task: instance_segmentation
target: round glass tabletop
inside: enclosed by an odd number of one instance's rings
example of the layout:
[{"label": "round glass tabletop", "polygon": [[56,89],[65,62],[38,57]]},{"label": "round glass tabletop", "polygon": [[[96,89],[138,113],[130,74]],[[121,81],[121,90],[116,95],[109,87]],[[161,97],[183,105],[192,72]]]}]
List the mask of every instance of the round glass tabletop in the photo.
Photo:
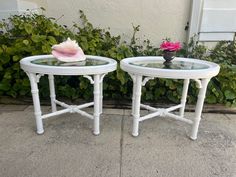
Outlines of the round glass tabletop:
[{"label": "round glass tabletop", "polygon": [[137,66],[145,67],[150,68],[166,69],[183,70],[192,70],[205,69],[209,68],[209,66],[205,64],[199,63],[188,61],[174,61],[174,60],[170,63],[165,64],[164,62],[160,60],[155,60],[157,61],[138,61],[130,62],[129,64]]},{"label": "round glass tabletop", "polygon": [[169,63],[166,63],[162,56],[142,56],[140,57],[136,57],[126,58],[121,61],[121,69],[131,74],[136,75],[148,76],[155,77],[170,78],[183,79],[188,78],[192,79],[205,78],[209,78],[214,76],[218,74],[220,68],[217,64],[210,62],[207,61],[190,58],[183,58],[177,57]]},{"label": "round glass tabletop", "polygon": [[56,59],[54,56],[50,55],[35,55],[37,56],[32,56],[24,58],[20,61],[21,68],[25,71],[29,73],[54,74],[52,75],[90,75],[107,73],[115,70],[116,68],[117,62],[114,60],[110,58],[98,56],[86,55],[86,60],[82,61],[74,62],[62,62]]},{"label": "round glass tabletop", "polygon": [[83,61],[71,62],[62,62],[58,60],[55,58],[40,58],[38,59],[32,60],[31,63],[39,65],[52,66],[62,66],[60,67],[67,66],[75,66],[80,67],[89,66],[93,66],[106,65],[109,63],[106,61],[102,60],[98,60],[89,58]]}]

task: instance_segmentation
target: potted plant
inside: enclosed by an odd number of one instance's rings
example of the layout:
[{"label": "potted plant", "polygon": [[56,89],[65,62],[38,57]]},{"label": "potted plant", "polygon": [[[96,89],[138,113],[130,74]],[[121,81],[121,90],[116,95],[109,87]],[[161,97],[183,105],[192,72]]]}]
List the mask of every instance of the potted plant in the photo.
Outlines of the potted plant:
[{"label": "potted plant", "polygon": [[160,46],[160,48],[163,52],[163,57],[166,61],[164,62],[167,63],[169,62],[170,64],[171,60],[173,60],[174,59],[176,55],[176,51],[180,50],[181,49],[181,45],[180,42],[171,42],[170,40],[166,40],[162,42]]}]

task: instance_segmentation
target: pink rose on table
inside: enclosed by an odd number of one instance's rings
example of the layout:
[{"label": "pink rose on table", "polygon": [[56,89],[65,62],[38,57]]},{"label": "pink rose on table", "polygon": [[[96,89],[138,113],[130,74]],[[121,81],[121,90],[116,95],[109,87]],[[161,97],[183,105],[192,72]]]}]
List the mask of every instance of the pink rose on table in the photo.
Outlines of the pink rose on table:
[{"label": "pink rose on table", "polygon": [[172,51],[176,51],[180,50],[181,46],[180,42],[176,42],[164,41],[160,46],[161,49],[163,50]]},{"label": "pink rose on table", "polygon": [[86,57],[83,51],[79,46],[77,42],[68,38],[66,41],[59,44],[55,45],[52,46],[52,55],[58,59],[59,60],[65,62],[71,62],[82,61],[86,59]]}]

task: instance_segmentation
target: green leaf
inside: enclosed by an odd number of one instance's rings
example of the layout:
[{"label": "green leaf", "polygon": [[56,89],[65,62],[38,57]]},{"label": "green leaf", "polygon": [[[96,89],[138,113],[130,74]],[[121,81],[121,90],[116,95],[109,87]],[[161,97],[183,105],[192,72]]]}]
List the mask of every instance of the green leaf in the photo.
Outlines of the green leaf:
[{"label": "green leaf", "polygon": [[81,79],[80,84],[79,84],[81,89],[87,89],[88,87],[88,82],[87,82],[83,79]]},{"label": "green leaf", "polygon": [[230,99],[231,100],[236,98],[236,91],[234,91],[234,92],[230,90],[226,90],[225,92],[224,90],[224,94],[226,98],[226,99]]},{"label": "green leaf", "polygon": [[26,29],[27,34],[31,34],[33,29],[33,26],[31,24],[25,23],[24,25],[25,31]]},{"label": "green leaf", "polygon": [[82,49],[86,51],[87,49],[88,51],[88,47],[89,47],[87,42],[81,42],[80,44]]},{"label": "green leaf", "polygon": [[22,85],[27,87],[30,86],[29,79],[25,78],[24,80],[23,78]]},{"label": "green leaf", "polygon": [[46,36],[44,35],[32,35],[32,39],[34,43],[35,41],[37,43],[42,41],[46,39]]},{"label": "green leaf", "polygon": [[236,64],[235,64],[231,66],[232,71],[236,73]]},{"label": "green leaf", "polygon": [[51,47],[48,45],[43,45],[42,48],[42,52],[46,54],[52,53],[51,52]]},{"label": "green leaf", "polygon": [[16,55],[14,56],[13,57],[13,61],[15,62],[20,60],[20,57]]},{"label": "green leaf", "polygon": [[87,37],[85,36],[81,36],[80,40],[81,38],[81,42],[82,41],[87,43]]},{"label": "green leaf", "polygon": [[1,82],[3,83],[0,83],[0,90],[4,91],[8,91],[11,87],[9,86],[11,85],[5,82]]},{"label": "green leaf", "polygon": [[56,39],[52,36],[48,36],[49,42],[49,44],[53,45],[56,44],[57,44],[57,43]]},{"label": "green leaf", "polygon": [[122,85],[126,82],[124,70],[123,72],[121,69],[117,69],[117,73],[116,71],[117,75],[117,79],[121,82]]},{"label": "green leaf", "polygon": [[206,97],[206,102],[212,104],[217,102],[217,100],[215,96],[213,95],[208,95],[210,96]]},{"label": "green leaf", "polygon": [[153,100],[153,93],[149,91],[150,92],[146,92],[145,99],[148,100]]},{"label": "green leaf", "polygon": [[60,31],[58,29],[54,28],[53,31],[55,35],[55,36],[59,36],[60,35]]},{"label": "green leaf", "polygon": [[34,35],[33,33],[32,37],[32,41],[37,43],[38,42],[40,41],[39,35]]},{"label": "green leaf", "polygon": [[6,71],[3,77],[4,79],[8,79],[8,80],[12,78],[12,74],[11,71]]},{"label": "green leaf", "polygon": [[8,49],[7,48],[7,45],[4,44],[0,47],[4,50]]},{"label": "green leaf", "polygon": [[23,40],[23,43],[26,45],[30,44],[29,43],[29,41],[27,40]]}]

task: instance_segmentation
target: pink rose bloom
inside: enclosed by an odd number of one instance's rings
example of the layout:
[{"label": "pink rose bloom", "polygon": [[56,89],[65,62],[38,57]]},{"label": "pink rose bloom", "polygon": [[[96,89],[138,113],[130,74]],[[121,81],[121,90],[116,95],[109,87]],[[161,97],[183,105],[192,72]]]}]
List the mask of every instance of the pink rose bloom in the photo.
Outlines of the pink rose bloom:
[{"label": "pink rose bloom", "polygon": [[160,46],[161,49],[163,50],[174,51],[178,51],[181,47],[181,46],[180,42],[174,42],[164,41]]},{"label": "pink rose bloom", "polygon": [[59,60],[65,62],[71,62],[82,61],[86,59],[86,57],[82,49],[79,47],[77,42],[68,38],[66,41],[59,44],[55,45],[52,46],[52,55],[58,59]]}]

